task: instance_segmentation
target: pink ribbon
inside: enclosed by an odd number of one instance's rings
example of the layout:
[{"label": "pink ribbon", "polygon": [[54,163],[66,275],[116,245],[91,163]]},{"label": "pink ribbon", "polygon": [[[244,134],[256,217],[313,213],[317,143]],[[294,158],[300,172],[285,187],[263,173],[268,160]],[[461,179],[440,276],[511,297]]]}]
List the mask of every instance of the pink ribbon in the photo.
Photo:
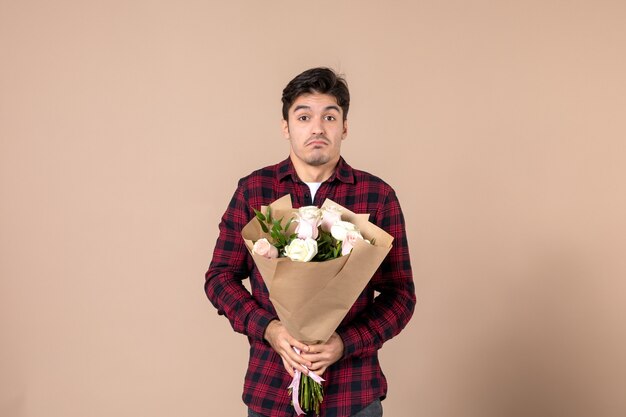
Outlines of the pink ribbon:
[{"label": "pink ribbon", "polygon": [[[293,405],[297,415],[306,414],[301,408],[299,402],[299,388],[301,377],[301,371],[294,369],[294,377],[291,383],[288,388],[292,390],[292,399]],[[316,374],[312,371],[309,371],[308,375],[312,380],[321,385],[321,383],[325,380]],[[294,351],[298,354],[302,353],[297,347],[293,347]]]}]

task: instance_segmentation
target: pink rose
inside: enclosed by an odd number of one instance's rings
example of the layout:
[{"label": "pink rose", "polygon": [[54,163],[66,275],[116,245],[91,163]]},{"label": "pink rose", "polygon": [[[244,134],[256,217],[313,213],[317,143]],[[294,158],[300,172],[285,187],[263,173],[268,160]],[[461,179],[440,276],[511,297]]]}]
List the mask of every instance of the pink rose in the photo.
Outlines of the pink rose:
[{"label": "pink rose", "polygon": [[342,256],[349,254],[358,241],[363,239],[362,235],[357,231],[347,231],[345,238],[342,242]]},{"label": "pink rose", "polygon": [[341,213],[340,209],[335,206],[331,206],[322,208],[322,215],[321,226],[322,230],[327,231],[325,232],[330,232],[331,228],[336,222],[341,220]]},{"label": "pink rose", "polygon": [[315,220],[310,220],[300,219],[294,233],[297,233],[299,239],[305,239],[309,238],[313,239],[317,239],[318,235],[318,222]]},{"label": "pink rose", "polygon": [[268,258],[268,259],[277,258],[279,254],[277,248],[270,244],[270,242],[265,238],[263,238],[258,240],[254,243],[252,251],[256,254]]},{"label": "pink rose", "polygon": [[295,230],[299,239],[305,239],[309,238],[313,239],[317,239],[319,231],[318,230],[318,226],[320,225],[322,213],[321,210],[314,206],[306,206],[300,208],[297,215],[297,220],[298,224]]}]

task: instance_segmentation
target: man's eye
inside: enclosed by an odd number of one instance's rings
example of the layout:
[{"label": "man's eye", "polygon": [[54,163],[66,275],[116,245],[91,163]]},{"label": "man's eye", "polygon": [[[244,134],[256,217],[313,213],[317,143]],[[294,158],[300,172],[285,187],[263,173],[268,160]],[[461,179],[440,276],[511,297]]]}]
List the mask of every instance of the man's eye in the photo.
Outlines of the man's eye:
[{"label": "man's eye", "polygon": [[335,117],[331,115],[327,115],[326,117],[325,115],[325,120],[330,121],[335,121],[336,119]]},{"label": "man's eye", "polygon": [[303,115],[301,116],[299,116],[298,119],[300,121],[305,121],[309,120],[309,116]]}]

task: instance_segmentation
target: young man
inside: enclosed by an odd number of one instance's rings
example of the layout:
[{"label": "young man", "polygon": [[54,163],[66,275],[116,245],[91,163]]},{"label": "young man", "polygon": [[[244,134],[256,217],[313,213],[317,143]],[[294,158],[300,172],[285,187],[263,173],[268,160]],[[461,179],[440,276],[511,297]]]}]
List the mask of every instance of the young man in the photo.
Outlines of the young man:
[{"label": "young man", "polygon": [[[328,68],[312,68],[295,77],[283,91],[283,134],[290,143],[290,156],[278,164],[260,169],[241,179],[219,226],[220,232],[209,269],[206,274],[205,293],[219,312],[228,318],[234,330],[247,335],[251,347],[249,363],[244,385],[243,400],[248,407],[248,416],[291,417],[295,415],[287,390],[295,368],[305,373],[307,368],[324,377],[325,394],[321,412],[323,417],[382,416],[381,400],[386,396],[387,384],[379,364],[377,352],[385,342],[400,332],[411,318],[416,301],[403,215],[394,190],[379,178],[349,166],[340,154],[341,144],[348,132],[349,91],[344,80]],[[390,252],[333,335],[325,344],[306,345],[292,337],[278,319],[270,301],[268,291],[240,235],[241,229],[255,216],[253,211],[285,195],[290,194],[294,208],[307,205],[321,206],[326,197],[356,213],[369,213],[371,221],[394,237],[393,247]],[[242,280],[250,277],[251,293],[242,285]],[[296,354],[292,347],[300,348],[301,354]]]}]

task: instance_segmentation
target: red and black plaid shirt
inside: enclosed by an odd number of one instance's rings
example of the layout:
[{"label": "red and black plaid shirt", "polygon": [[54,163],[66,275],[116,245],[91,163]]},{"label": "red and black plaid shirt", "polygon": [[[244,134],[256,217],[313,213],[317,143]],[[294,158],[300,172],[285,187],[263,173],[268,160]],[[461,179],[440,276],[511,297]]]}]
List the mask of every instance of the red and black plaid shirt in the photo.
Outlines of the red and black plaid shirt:
[{"label": "red and black plaid shirt", "polygon": [[[287,389],[292,379],[284,368],[279,356],[263,338],[266,327],[277,315],[269,299],[268,291],[239,233],[254,215],[253,208],[258,209],[287,194],[291,195],[293,207],[312,205],[320,206],[327,197],[356,213],[370,213],[370,221],[394,236],[393,247],[390,252],[344,319],[337,330],[344,343],[344,357],[328,368],[324,375],[325,395],[321,411],[322,417],[345,417],[355,414],[373,401],[386,396],[387,383],[379,364],[377,352],[385,341],[399,333],[411,318],[416,301],[403,215],[394,191],[389,185],[373,175],[352,168],[341,158],[334,174],[320,186],[312,202],[309,187],[299,179],[289,158],[281,163],[258,170],[241,179],[219,226],[220,232],[206,277],[205,292],[219,313],[227,317],[235,331],[247,335],[251,346],[249,363],[244,385],[243,400],[253,411],[271,417],[291,417],[295,415]],[[242,284],[242,280],[249,277],[252,295]]]}]

